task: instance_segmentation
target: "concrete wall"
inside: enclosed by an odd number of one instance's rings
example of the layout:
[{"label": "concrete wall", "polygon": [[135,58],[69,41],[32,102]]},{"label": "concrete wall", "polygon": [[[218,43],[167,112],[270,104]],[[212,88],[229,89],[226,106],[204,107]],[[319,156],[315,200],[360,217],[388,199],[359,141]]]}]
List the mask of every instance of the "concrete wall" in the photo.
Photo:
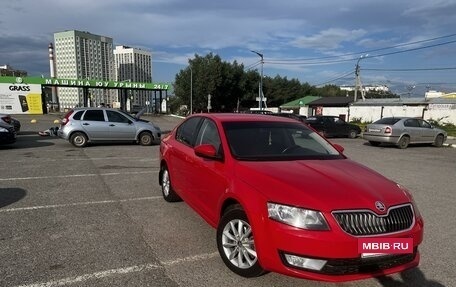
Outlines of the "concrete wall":
[{"label": "concrete wall", "polygon": [[[397,117],[401,116],[414,117],[422,117],[426,120],[432,119],[434,120],[438,120],[442,123],[450,123],[456,125],[456,108],[453,106],[445,106],[432,108],[432,105],[428,110],[426,105],[420,106],[360,106],[340,107],[323,107],[323,115],[330,115],[334,116],[345,115],[345,118],[350,121],[354,119],[361,119],[361,122],[373,122],[383,117]],[[305,109],[301,107],[300,113],[305,111]]]}]

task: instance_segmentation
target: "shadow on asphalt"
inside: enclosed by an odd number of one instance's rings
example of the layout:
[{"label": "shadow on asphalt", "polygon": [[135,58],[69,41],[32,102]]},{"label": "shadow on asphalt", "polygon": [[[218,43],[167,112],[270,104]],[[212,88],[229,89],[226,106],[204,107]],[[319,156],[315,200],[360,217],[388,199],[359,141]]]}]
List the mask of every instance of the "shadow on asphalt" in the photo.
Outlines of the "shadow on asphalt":
[{"label": "shadow on asphalt", "polygon": [[20,132],[18,135],[15,143],[4,145],[0,145],[0,150],[17,149],[24,149],[29,148],[44,147],[56,145],[52,142],[48,140],[51,139],[61,140],[57,137],[44,137],[40,136],[37,132]]},{"label": "shadow on asphalt", "polygon": [[434,280],[429,280],[425,277],[423,272],[418,268],[413,268],[415,269],[408,270],[400,273],[400,278],[401,276],[402,281],[396,279],[389,276],[376,277],[376,279],[382,286],[387,287],[444,287],[448,287]]},{"label": "shadow on asphalt", "polygon": [[7,206],[20,200],[25,197],[26,193],[27,192],[23,189],[19,188],[0,188],[0,208]]}]

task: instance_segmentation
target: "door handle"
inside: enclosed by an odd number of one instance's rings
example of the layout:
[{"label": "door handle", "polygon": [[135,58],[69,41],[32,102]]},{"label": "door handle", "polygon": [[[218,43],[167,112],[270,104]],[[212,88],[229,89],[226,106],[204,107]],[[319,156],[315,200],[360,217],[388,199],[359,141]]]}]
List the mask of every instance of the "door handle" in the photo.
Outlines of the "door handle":
[{"label": "door handle", "polygon": [[112,127],[116,125],[114,124],[110,124],[111,125],[108,125]]},{"label": "door handle", "polygon": [[83,125],[84,125],[86,126],[91,124],[87,123],[83,123]]}]

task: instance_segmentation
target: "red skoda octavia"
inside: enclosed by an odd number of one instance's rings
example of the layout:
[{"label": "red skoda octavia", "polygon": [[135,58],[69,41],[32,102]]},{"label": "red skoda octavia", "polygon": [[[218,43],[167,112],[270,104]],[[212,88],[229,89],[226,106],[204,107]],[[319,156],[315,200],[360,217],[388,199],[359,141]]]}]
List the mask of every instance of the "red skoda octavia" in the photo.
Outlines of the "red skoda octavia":
[{"label": "red skoda octavia", "polygon": [[266,115],[244,114],[197,114],[188,117],[162,140],[160,147],[160,167],[159,179],[164,199],[169,202],[184,201],[217,230],[216,239],[219,253],[227,267],[241,276],[252,277],[271,271],[303,278],[330,281],[348,281],[394,273],[418,266],[420,257],[418,247],[423,237],[423,220],[410,194],[405,188],[374,171],[347,158],[341,146],[329,142],[304,124],[291,119]]}]

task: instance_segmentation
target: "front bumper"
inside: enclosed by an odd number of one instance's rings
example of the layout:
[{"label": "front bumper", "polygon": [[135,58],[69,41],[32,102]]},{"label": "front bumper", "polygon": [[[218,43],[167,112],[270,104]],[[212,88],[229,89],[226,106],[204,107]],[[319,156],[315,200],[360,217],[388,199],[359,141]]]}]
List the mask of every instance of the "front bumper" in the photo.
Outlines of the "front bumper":
[{"label": "front bumper", "polygon": [[[331,224],[331,231],[306,231],[269,220],[266,226],[269,241],[265,245],[261,244],[260,264],[266,269],[272,271],[296,277],[316,280],[336,282],[348,281],[368,278],[400,272],[415,267],[419,264],[420,256],[417,246],[422,242],[423,234],[423,221],[419,218],[411,230],[393,234],[375,236],[375,238],[413,238],[413,254],[395,254],[378,257],[362,258],[358,250],[358,237],[344,233],[339,227]],[[321,270],[314,270],[307,268],[302,268],[294,266],[287,261],[286,254],[304,258],[315,259],[325,262]]]},{"label": "front bumper", "polygon": [[0,144],[8,144],[15,143],[16,141],[16,133],[14,133],[0,132]]}]

